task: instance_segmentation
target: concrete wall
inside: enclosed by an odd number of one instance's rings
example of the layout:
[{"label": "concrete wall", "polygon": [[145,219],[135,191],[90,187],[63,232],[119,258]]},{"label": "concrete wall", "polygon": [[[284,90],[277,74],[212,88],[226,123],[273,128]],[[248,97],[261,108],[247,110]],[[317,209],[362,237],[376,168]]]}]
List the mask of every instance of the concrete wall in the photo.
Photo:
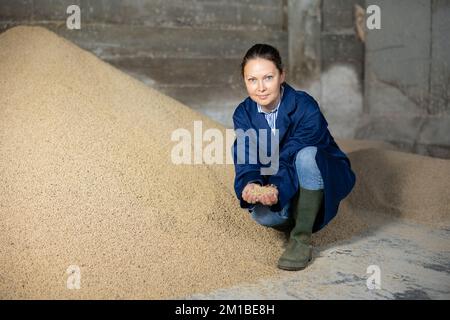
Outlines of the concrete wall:
[{"label": "concrete wall", "polygon": [[[290,70],[295,76],[291,79],[297,87],[311,92],[319,100],[334,135],[343,138],[357,138],[389,141],[405,151],[446,158],[450,158],[450,108],[449,104],[450,88],[450,43],[448,36],[450,29],[450,0],[369,0],[365,1],[351,0],[289,0],[288,42]],[[381,30],[363,30],[363,39],[357,32],[356,5],[363,9],[372,4],[378,5],[381,10]]]},{"label": "concrete wall", "polygon": [[[18,24],[32,24],[45,26],[141,80],[226,125],[232,126],[231,115],[235,107],[246,95],[240,75],[239,64],[244,53],[253,43],[266,42],[279,48],[287,66],[287,79],[294,87],[308,91],[317,99],[329,123],[332,134],[338,138],[359,138],[390,141],[407,151],[450,158],[450,128],[449,85],[450,43],[447,39],[450,29],[450,1],[442,0],[179,0],[0,0],[0,32]],[[368,4],[378,4],[381,9],[381,30],[364,30],[364,40],[357,31],[357,6],[364,11]],[[82,12],[81,30],[68,30],[65,25],[66,9],[69,4],[79,4]]]},{"label": "concrete wall", "polygon": [[380,5],[382,16],[382,29],[367,32],[365,67],[365,103],[364,116],[356,135],[356,137],[387,140],[406,150],[441,157],[450,158],[450,106],[449,102],[450,88],[450,42],[448,38],[450,30],[450,1],[442,0],[398,0],[394,1],[384,0],[371,0],[367,3]]},{"label": "concrete wall", "polygon": [[[0,32],[18,24],[42,25],[52,30],[94,53],[102,59],[116,66],[165,93],[229,126],[232,126],[231,115],[238,103],[244,99],[246,95],[240,75],[240,63],[243,55],[254,43],[265,42],[278,47],[287,62],[287,31],[284,1],[276,0],[18,0],[0,0]],[[67,30],[65,22],[67,17],[66,8],[71,4],[78,4],[81,9],[81,30]]]},{"label": "concrete wall", "polygon": [[290,0],[288,4],[289,8],[288,25],[289,70],[291,82],[298,88],[310,92],[319,102],[322,110],[328,120],[331,133],[336,137],[343,138],[354,138],[358,125],[358,121],[362,115],[363,105],[364,43],[358,38],[355,27],[355,16],[354,11],[355,5],[363,5],[362,0]]}]

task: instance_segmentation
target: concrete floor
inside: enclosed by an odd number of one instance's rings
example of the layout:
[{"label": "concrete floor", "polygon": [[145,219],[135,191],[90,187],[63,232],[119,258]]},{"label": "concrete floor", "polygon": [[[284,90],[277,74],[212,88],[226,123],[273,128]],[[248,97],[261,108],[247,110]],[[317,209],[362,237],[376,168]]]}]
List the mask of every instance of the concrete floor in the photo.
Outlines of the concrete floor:
[{"label": "concrete floor", "polygon": [[[285,299],[289,300],[294,299],[450,299],[450,226],[439,228],[416,224],[412,222],[380,216],[370,217],[371,226],[365,233],[351,239],[325,247],[315,248],[314,253],[315,260],[305,270],[297,272],[279,271],[275,277],[268,279],[262,279],[256,283],[248,283],[229,288],[223,288],[212,292],[195,294],[184,298],[189,299]],[[371,265],[378,265],[380,272],[380,289],[369,289],[367,283],[373,272],[367,273],[367,268]]]}]

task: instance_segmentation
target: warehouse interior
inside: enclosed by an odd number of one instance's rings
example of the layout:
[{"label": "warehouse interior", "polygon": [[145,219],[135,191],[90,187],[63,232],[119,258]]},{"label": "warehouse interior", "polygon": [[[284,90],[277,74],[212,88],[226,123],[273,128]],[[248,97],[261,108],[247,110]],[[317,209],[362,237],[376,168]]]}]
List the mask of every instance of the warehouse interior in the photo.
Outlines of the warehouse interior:
[{"label": "warehouse interior", "polygon": [[[443,0],[371,0],[99,0],[0,0],[0,270],[0,299],[448,299],[450,295],[450,47],[447,37],[450,26],[450,2]],[[233,188],[234,173],[232,164],[179,166],[170,163],[171,133],[180,128],[193,129],[194,121],[202,121],[204,130],[211,128],[223,132],[233,128],[232,115],[237,105],[247,97],[240,70],[241,58],[254,43],[268,43],[278,48],[285,63],[288,83],[315,96],[337,142],[349,158],[358,180],[354,190],[341,204],[338,216],[327,228],[314,235],[314,263],[304,271],[292,273],[277,270],[273,265],[287,242],[282,233],[254,224],[237,202]],[[367,29],[368,6],[377,5],[381,11],[381,29]],[[80,7],[80,29],[68,29],[69,5]],[[381,273],[381,283],[374,288],[369,285],[374,265]],[[68,288],[74,272],[81,275],[81,288]]]}]

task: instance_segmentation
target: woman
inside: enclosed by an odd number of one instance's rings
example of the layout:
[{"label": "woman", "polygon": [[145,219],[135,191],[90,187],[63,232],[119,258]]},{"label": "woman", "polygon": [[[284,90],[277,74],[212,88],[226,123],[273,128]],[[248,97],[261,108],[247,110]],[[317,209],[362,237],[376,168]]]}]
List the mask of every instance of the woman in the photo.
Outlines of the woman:
[{"label": "woman", "polygon": [[[348,158],[339,148],[327,128],[328,124],[315,100],[304,91],[297,91],[287,84],[280,55],[277,49],[267,44],[257,44],[248,50],[241,64],[241,71],[249,97],[239,104],[233,115],[234,127],[237,137],[233,147],[235,167],[235,191],[242,208],[248,208],[253,219],[261,225],[290,232],[288,245],[278,262],[278,268],[286,270],[300,270],[306,267],[312,258],[311,235],[324,227],[336,216],[340,201],[349,194],[355,183],[355,177]],[[263,174],[263,169],[269,166],[260,157],[265,152],[272,156],[278,152],[278,166],[276,171],[270,174]],[[256,145],[258,149],[257,161],[251,162],[250,158],[256,154],[250,150],[252,145]],[[248,134],[243,138],[238,132],[256,132],[255,136]],[[279,142],[276,149],[270,147],[274,139]],[[244,149],[245,155],[237,154]],[[268,150],[258,150],[263,147]]]}]

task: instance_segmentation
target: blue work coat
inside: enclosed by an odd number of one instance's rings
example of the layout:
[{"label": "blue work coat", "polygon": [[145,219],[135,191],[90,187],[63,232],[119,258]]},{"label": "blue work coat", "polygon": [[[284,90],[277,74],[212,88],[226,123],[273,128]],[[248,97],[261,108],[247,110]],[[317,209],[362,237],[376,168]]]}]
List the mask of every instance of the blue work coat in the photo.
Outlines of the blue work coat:
[{"label": "blue work coat", "polygon": [[[328,124],[314,98],[305,92],[296,90],[284,82],[284,90],[276,121],[276,127],[279,131],[279,158],[278,171],[274,174],[262,175],[260,169],[270,165],[261,163],[259,156],[256,163],[249,162],[250,154],[250,138],[247,139],[244,147],[247,161],[239,164],[237,160],[238,138],[233,143],[233,155],[235,167],[235,177],[234,186],[236,194],[242,208],[249,208],[251,205],[242,199],[242,192],[247,183],[257,181],[262,185],[273,184],[278,188],[279,194],[278,203],[269,208],[273,211],[280,211],[297,193],[299,189],[299,180],[295,166],[295,161],[298,151],[308,146],[317,146],[317,152],[315,158],[324,183],[324,201],[315,221],[313,232],[317,232],[325,226],[336,216],[340,202],[350,193],[355,184],[355,176],[348,158],[339,148],[328,129]],[[233,115],[234,129],[241,129],[245,131],[253,128],[257,133],[255,140],[259,147],[259,129],[265,129],[268,133],[266,142],[267,154],[271,156],[270,140],[273,136],[263,113],[258,112],[256,104],[249,96],[237,107]]]}]

